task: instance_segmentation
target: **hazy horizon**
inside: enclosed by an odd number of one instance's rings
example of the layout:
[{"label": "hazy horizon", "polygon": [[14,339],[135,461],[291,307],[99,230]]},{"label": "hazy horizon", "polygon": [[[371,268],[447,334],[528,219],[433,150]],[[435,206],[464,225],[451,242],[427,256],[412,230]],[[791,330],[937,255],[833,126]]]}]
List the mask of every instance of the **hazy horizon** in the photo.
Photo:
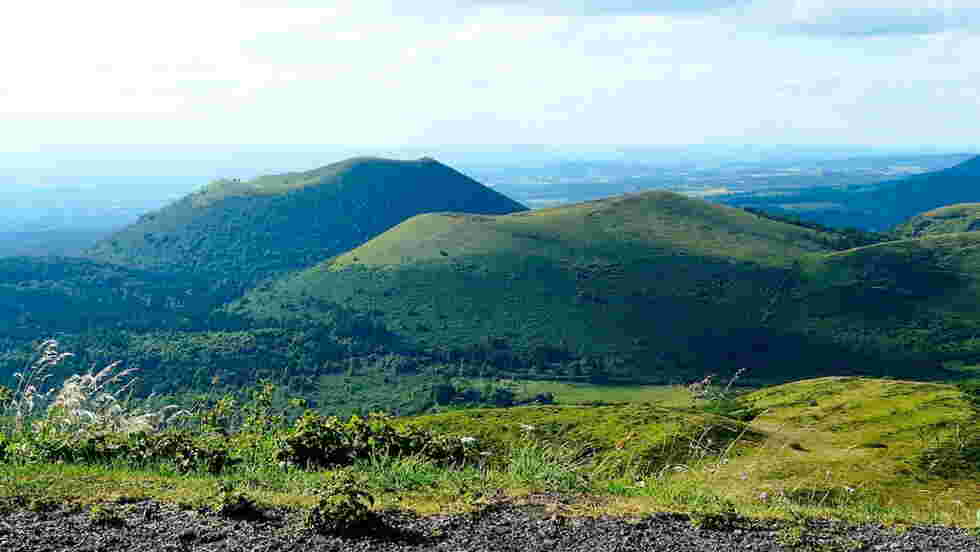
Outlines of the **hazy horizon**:
[{"label": "hazy horizon", "polygon": [[501,145],[497,146],[439,146],[408,148],[318,146],[301,144],[240,146],[222,145],[195,146],[151,145],[70,145],[48,146],[33,152],[0,152],[0,187],[21,192],[105,188],[128,189],[134,178],[146,184],[158,183],[176,192],[185,192],[218,178],[250,178],[263,174],[308,170],[354,156],[376,156],[405,159],[428,156],[461,170],[545,165],[566,162],[618,162],[667,167],[685,165],[705,165],[741,162],[746,163],[810,161],[898,155],[930,155],[976,153],[963,150],[932,148],[878,148],[854,146],[742,145],[606,146]]}]

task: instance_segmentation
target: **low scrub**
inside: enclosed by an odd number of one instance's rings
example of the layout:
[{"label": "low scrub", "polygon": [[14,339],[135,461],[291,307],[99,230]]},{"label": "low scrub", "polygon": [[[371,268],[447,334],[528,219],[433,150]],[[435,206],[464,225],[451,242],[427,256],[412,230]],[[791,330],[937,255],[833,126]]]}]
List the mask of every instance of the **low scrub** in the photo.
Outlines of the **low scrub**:
[{"label": "low scrub", "polygon": [[306,468],[326,468],[350,465],[357,460],[377,456],[418,456],[435,461],[451,463],[463,463],[473,451],[467,440],[445,435],[438,435],[414,426],[395,427],[390,417],[380,413],[372,413],[366,417],[352,416],[345,422],[336,417],[324,417],[313,411],[307,411],[280,440],[274,458],[284,464]]}]

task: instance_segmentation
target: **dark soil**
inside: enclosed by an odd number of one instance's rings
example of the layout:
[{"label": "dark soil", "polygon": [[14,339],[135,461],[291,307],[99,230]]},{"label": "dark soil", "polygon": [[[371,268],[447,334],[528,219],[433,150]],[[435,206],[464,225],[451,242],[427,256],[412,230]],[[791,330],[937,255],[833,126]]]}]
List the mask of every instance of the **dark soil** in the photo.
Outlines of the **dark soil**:
[{"label": "dark soil", "polygon": [[21,510],[8,513],[0,519],[0,552],[59,551],[85,552],[106,551],[346,551],[574,551],[601,552],[642,550],[679,552],[694,551],[921,551],[980,552],[980,539],[968,530],[934,526],[913,527],[900,531],[875,525],[859,526],[827,521],[811,521],[804,524],[761,522],[724,516],[692,518],[675,514],[659,514],[638,519],[586,518],[565,517],[533,505],[498,505],[473,514],[425,517],[393,512],[380,513],[375,525],[341,535],[319,535],[303,529],[300,512],[267,511],[248,519],[234,519],[153,502],[140,502],[126,505],[111,505],[95,511],[59,509],[47,512]]}]

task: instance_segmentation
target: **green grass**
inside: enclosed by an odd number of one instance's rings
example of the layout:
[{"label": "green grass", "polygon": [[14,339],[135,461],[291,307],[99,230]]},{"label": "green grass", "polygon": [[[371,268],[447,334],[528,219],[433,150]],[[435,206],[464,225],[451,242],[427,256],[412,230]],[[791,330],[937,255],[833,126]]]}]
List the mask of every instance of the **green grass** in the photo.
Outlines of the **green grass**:
[{"label": "green grass", "polygon": [[[598,403],[648,403],[671,407],[686,407],[692,404],[691,395],[685,386],[675,385],[601,385],[585,383],[531,380],[514,380],[504,382],[517,391],[516,395],[518,399],[531,399],[540,394],[551,393],[556,403],[563,405],[588,405]],[[467,384],[479,388],[485,381],[477,379],[466,380]]]},{"label": "green grass", "polygon": [[258,505],[285,507],[300,513],[314,506],[325,474],[343,470],[376,499],[374,509],[401,508],[425,514],[469,511],[500,502],[540,501],[540,490],[561,490],[566,499],[545,505],[568,515],[639,515],[660,511],[685,512],[696,520],[736,512],[744,516],[793,520],[829,517],[851,521],[895,524],[934,523],[973,527],[980,493],[978,473],[954,475],[933,472],[916,461],[938,441],[955,436],[955,426],[976,428],[976,409],[955,386],[856,378],[823,378],[763,389],[744,396],[746,402],[767,410],[749,426],[694,410],[645,404],[627,404],[603,407],[553,406],[459,411],[395,420],[439,433],[476,437],[478,450],[488,452],[462,464],[444,464],[424,457],[375,455],[357,460],[348,467],[316,471],[285,469],[263,459],[237,464],[216,475],[198,471],[182,474],[166,462],[134,468],[124,460],[91,464],[24,463],[12,457],[0,464],[0,507],[44,509],[67,503],[86,508],[104,504],[108,510],[91,509],[95,517],[111,519],[112,510],[149,497],[194,508],[213,508],[241,495]]}]

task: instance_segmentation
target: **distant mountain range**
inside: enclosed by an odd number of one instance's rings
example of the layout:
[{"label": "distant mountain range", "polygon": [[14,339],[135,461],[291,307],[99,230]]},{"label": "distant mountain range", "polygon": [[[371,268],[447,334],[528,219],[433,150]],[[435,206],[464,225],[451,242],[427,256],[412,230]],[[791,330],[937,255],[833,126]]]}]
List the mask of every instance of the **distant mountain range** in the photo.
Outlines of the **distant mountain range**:
[{"label": "distant mountain range", "polygon": [[876,231],[887,231],[917,214],[948,205],[980,201],[980,155],[949,168],[869,185],[856,190],[845,189],[809,188],[798,190],[765,191],[758,193],[739,194],[723,198],[726,204],[741,207],[753,207],[781,214],[788,214],[834,227],[853,227]]}]

